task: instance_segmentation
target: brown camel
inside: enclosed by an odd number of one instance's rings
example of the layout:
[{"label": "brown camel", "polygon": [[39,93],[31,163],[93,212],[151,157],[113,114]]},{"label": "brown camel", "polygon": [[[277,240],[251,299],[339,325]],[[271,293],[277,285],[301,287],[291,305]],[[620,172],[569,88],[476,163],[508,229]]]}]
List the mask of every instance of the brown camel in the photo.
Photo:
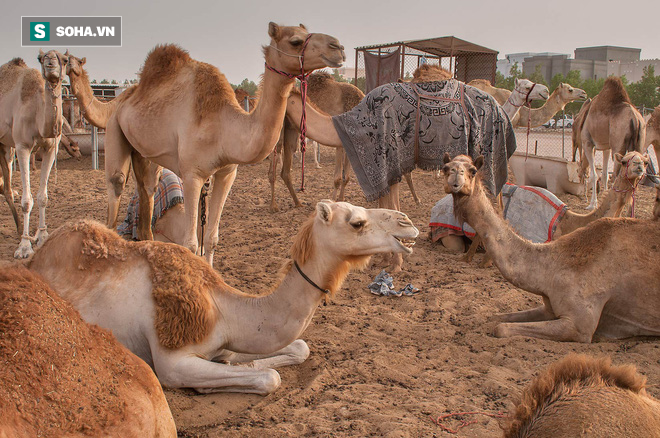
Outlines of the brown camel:
[{"label": "brown camel", "polygon": [[[526,107],[522,107],[516,116],[511,120],[514,127],[527,127],[529,122],[530,128],[538,127],[543,125],[553,118],[555,114],[564,109],[565,105],[576,100],[585,99],[589,98],[584,90],[573,87],[569,84],[565,83],[561,83],[552,93],[542,107],[530,109]],[[472,81],[468,84],[484,91],[493,96],[497,100],[500,105],[504,105],[511,94],[509,90],[492,86],[489,81],[481,79],[477,79]]]},{"label": "brown camel", "polygon": [[[356,87],[348,83],[337,82],[330,74],[323,72],[316,72],[308,77],[308,101],[321,111],[331,116],[347,112],[360,102],[365,95]],[[271,156],[271,160],[275,158],[276,153],[281,153],[282,159],[282,166],[281,177],[287,187],[296,207],[300,207],[302,205],[298,199],[291,181],[291,173],[293,153],[298,149],[300,131],[298,125],[285,118],[282,136],[275,151]],[[333,200],[343,201],[345,188],[350,179],[350,164],[347,157],[342,148],[335,148],[335,166]],[[269,168],[269,179],[271,187],[271,203],[270,210],[273,212],[279,210],[275,198],[275,187],[277,167],[277,161],[271,161],[273,163]]]},{"label": "brown camel", "polygon": [[[332,117],[317,111],[311,104],[307,109],[307,116],[308,137],[322,144],[333,147],[344,147],[333,123]],[[549,93],[546,86],[536,84],[526,79],[516,80],[516,88],[502,108],[511,119],[522,105],[531,99],[547,99]],[[399,195],[399,183],[394,183],[389,188],[389,192],[378,199],[379,207],[400,210]],[[291,92],[286,106],[287,116],[290,120],[300,120],[302,112],[302,101],[299,93]],[[395,254],[391,261],[390,272],[400,272],[403,261],[401,254]]]},{"label": "brown camel", "polygon": [[[610,154],[618,153],[622,155],[629,151],[636,151],[641,152],[645,144],[645,123],[642,116],[632,103],[622,83],[620,78],[611,76],[606,80],[602,91],[587,105],[583,107],[585,111],[579,124],[575,122],[573,129],[580,138],[578,145],[582,148],[580,156],[584,155],[589,165],[590,172],[591,200],[587,209],[595,209],[597,205],[596,174],[594,155],[596,150],[603,150],[603,171],[601,177],[601,188],[606,190],[608,179],[608,163]],[[618,174],[620,163],[614,163],[614,174]]]},{"label": "brown camel", "polygon": [[654,220],[659,221],[660,221],[660,183],[659,183],[655,185],[656,191],[657,191],[653,209],[653,216]]},{"label": "brown camel", "polygon": [[92,436],[117,437],[177,437],[176,429],[168,404],[158,380],[148,365],[120,344],[109,331],[85,322],[71,305],[63,299],[39,276],[23,267],[4,265],[0,270],[0,357],[3,367],[0,380],[0,437],[88,437]]},{"label": "brown camel", "polygon": [[495,264],[505,278],[515,286],[542,297],[544,304],[536,309],[500,315],[506,323],[497,325],[495,332],[497,337],[526,336],[558,341],[591,342],[594,337],[618,339],[634,336],[660,336],[660,306],[648,304],[660,301],[660,265],[654,262],[660,242],[660,229],[654,221],[623,218],[603,218],[550,243],[534,244],[518,236],[493,208],[485,193],[478,170],[484,162],[480,156],[474,166],[469,157],[451,160],[445,155],[446,192],[453,195],[455,214],[474,228],[484,241]]},{"label": "brown camel", "polygon": [[[45,53],[40,50],[38,57],[41,67],[41,71],[29,68],[22,59],[16,58],[0,67],[0,153],[5,157],[0,163],[4,180],[4,194],[12,210],[17,227],[18,221],[13,204],[13,192],[11,188],[11,162],[15,149],[17,154],[22,184],[23,234],[18,248],[14,254],[14,258],[27,258],[33,253],[32,240],[41,245],[48,236],[45,215],[48,198],[47,186],[50,173],[57,153],[62,131],[62,81],[68,57],[54,50]],[[38,229],[34,237],[30,236],[30,215],[33,205],[30,184],[30,154],[36,147],[41,149],[43,158],[41,166],[40,187],[36,197],[39,210],[39,220]]]},{"label": "brown camel", "polygon": [[[127,242],[99,223],[82,221],[60,227],[30,261],[30,268],[44,276],[58,293],[77,308],[85,320],[111,330],[118,340],[153,367],[162,384],[171,387],[191,387],[200,392],[245,392],[268,394],[280,386],[280,376],[274,368],[302,363],[311,351],[300,337],[309,324],[320,303],[335,294],[352,268],[366,265],[372,254],[394,251],[411,253],[418,231],[404,213],[381,209],[366,209],[342,202],[322,201],[317,204],[315,213],[303,224],[293,242],[290,260],[282,271],[284,275],[272,292],[257,296],[239,291],[226,284],[217,272],[203,260],[181,246],[153,241]],[[252,366],[235,366],[242,363]]]},{"label": "brown camel", "polygon": [[[115,229],[120,197],[126,182],[130,163],[132,158],[140,200],[140,217],[152,217],[153,197],[156,179],[146,173],[148,160],[174,171],[184,182],[184,207],[187,219],[186,239],[180,243],[196,253],[199,247],[197,240],[198,204],[203,183],[213,175],[215,179],[209,206],[209,231],[203,243],[206,260],[212,264],[214,250],[218,242],[218,227],[223,206],[235,178],[238,165],[259,162],[269,155],[279,138],[286,107],[286,100],[295,80],[293,75],[300,74],[300,62],[304,48],[304,71],[308,72],[325,67],[338,67],[345,59],[343,48],[335,37],[310,32],[303,26],[285,27],[269,23],[270,44],[264,47],[264,54],[268,67],[264,73],[259,103],[250,114],[239,106],[229,82],[214,66],[194,60],[182,49],[173,45],[158,46],[149,53],[142,70],[140,82],[133,93],[124,100],[109,120],[105,139],[106,157],[105,164],[108,201],[108,226]],[[140,221],[139,236],[144,240],[153,239],[149,221]]]},{"label": "brown camel", "polygon": [[504,428],[504,438],[571,438],[580,436],[602,438],[660,437],[660,402],[645,391],[646,378],[640,375],[633,365],[613,366],[607,357],[597,359],[586,355],[571,354],[546,368],[524,389],[521,398]]}]

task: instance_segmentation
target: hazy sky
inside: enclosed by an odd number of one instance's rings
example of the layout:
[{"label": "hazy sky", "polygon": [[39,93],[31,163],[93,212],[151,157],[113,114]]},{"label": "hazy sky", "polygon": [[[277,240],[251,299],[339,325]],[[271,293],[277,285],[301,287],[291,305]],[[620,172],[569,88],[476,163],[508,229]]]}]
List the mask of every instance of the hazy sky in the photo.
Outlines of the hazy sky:
[{"label": "hazy sky", "polygon": [[346,48],[348,67],[354,64],[354,47],[373,44],[452,35],[500,51],[500,59],[507,53],[534,51],[572,54],[577,46],[612,45],[641,48],[643,59],[660,58],[660,0],[615,2],[609,1],[554,0],[521,2],[472,0],[460,2],[402,0],[327,0],[323,2],[309,1],[241,0],[225,1],[165,0],[151,3],[121,0],[98,1],[82,0],[49,1],[41,0],[3,1],[3,12],[0,16],[0,63],[17,56],[23,57],[30,66],[37,67],[37,48],[20,47],[20,16],[87,15],[123,15],[123,48],[70,48],[71,54],[88,57],[86,66],[92,78],[125,79],[135,78],[148,51],[159,43],[176,43],[190,51],[192,57],[216,65],[234,84],[246,77],[256,81],[263,70],[262,45],[268,43],[267,27],[269,20],[286,25],[304,23],[310,31],[330,34],[337,37]]}]

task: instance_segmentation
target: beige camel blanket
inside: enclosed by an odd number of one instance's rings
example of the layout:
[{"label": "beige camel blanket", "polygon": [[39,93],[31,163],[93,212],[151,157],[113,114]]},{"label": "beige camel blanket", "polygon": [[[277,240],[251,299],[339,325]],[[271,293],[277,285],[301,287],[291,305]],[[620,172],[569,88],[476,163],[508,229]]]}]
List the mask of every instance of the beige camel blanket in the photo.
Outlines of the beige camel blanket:
[{"label": "beige camel blanket", "polygon": [[333,123],[343,144],[359,183],[368,201],[374,200],[388,193],[391,185],[400,181],[402,176],[417,167],[427,170],[436,170],[442,167],[444,154],[449,153],[452,157],[463,154],[476,158],[480,155],[484,156],[484,184],[493,193],[498,193],[507,180],[507,161],[516,149],[515,136],[507,115],[492,97],[483,91],[453,79],[445,81],[422,83],[394,83],[381,86],[368,93],[362,101],[349,112],[333,117]]}]

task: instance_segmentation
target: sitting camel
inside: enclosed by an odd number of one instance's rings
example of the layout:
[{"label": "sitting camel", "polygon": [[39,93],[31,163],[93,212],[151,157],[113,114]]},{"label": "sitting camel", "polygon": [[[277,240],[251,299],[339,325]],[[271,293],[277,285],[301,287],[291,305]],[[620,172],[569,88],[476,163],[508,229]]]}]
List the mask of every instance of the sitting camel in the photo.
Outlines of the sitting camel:
[{"label": "sitting camel", "polygon": [[[511,119],[512,125],[516,127],[530,127],[532,128],[542,126],[550,120],[569,103],[574,101],[588,98],[587,93],[583,90],[572,86],[566,83],[561,83],[552,93],[542,107],[530,109],[526,107],[522,107],[517,115]],[[479,79],[475,79],[468,84],[484,91],[493,96],[500,105],[504,105],[511,93],[509,90],[492,86],[488,80]]]},{"label": "sitting camel", "polygon": [[656,221],[660,220],[660,183],[657,183],[655,187],[657,191],[653,209],[653,217]]},{"label": "sitting camel", "polygon": [[584,355],[571,354],[543,370],[524,390],[520,400],[503,428],[505,438],[571,438],[579,436],[610,438],[657,437],[660,430],[660,402],[645,391],[646,378],[640,375],[632,365],[622,366],[613,366],[609,358],[595,358]]},{"label": "sitting camel", "polygon": [[[18,160],[22,184],[23,231],[20,244],[14,254],[14,258],[27,258],[33,253],[32,242],[36,241],[37,245],[41,245],[48,236],[46,222],[46,209],[48,202],[48,181],[57,153],[62,132],[62,82],[68,57],[54,50],[44,53],[41,49],[38,56],[42,71],[29,68],[21,58],[15,58],[0,67],[0,137],[0,153],[5,157],[0,162],[5,183],[4,194],[8,202],[13,203],[14,199],[11,187],[11,163],[15,149]],[[30,236],[30,214],[34,203],[31,193],[29,156],[36,147],[41,149],[43,158],[41,166],[40,187],[36,197],[39,211],[39,223],[35,237]],[[18,228],[17,216],[14,217]]]},{"label": "sitting camel", "polygon": [[615,339],[637,336],[660,336],[660,306],[648,304],[660,301],[660,264],[654,263],[660,243],[660,229],[654,221],[623,218],[603,218],[550,243],[534,244],[518,236],[494,209],[486,195],[479,170],[483,164],[483,158],[479,156],[474,165],[469,157],[458,157],[452,160],[446,155],[443,169],[446,179],[445,192],[453,194],[455,215],[471,225],[483,239],[494,262],[504,277],[515,286],[542,297],[544,304],[536,309],[501,315],[502,320],[509,322],[497,325],[495,332],[497,337],[526,336],[558,341],[591,342],[594,336]]},{"label": "sitting camel", "polygon": [[[591,199],[587,209],[591,210],[597,207],[596,173],[594,155],[596,150],[603,150],[603,171],[601,175],[601,186],[603,190],[607,188],[608,178],[608,164],[610,154],[619,153],[623,155],[629,151],[636,151],[641,152],[645,144],[645,124],[644,119],[632,103],[619,77],[610,76],[606,80],[602,90],[589,104],[585,104],[580,112],[578,120],[573,126],[574,138],[579,136],[580,140],[576,146],[581,148],[580,157],[584,156],[589,164],[591,193]],[[618,173],[620,164],[614,163],[614,175]]]},{"label": "sitting camel", "polygon": [[[77,308],[85,320],[111,330],[118,340],[153,367],[162,384],[169,387],[191,387],[200,392],[241,392],[268,394],[280,385],[280,376],[273,368],[301,363],[309,356],[309,347],[299,338],[309,324],[318,305],[336,293],[351,269],[365,265],[373,254],[392,251],[411,253],[418,231],[404,213],[382,209],[366,209],[341,202],[324,201],[317,203],[316,212],[302,226],[294,241],[284,278],[270,294],[255,296],[241,292],[227,285],[213,268],[181,246],[153,241],[129,242],[96,222],[82,221],[60,227],[30,260],[29,267],[47,279],[57,292]],[[250,362],[250,367],[231,365]]]},{"label": "sitting camel", "polygon": [[[214,189],[209,200],[209,231],[203,243],[206,261],[212,265],[214,250],[218,243],[218,228],[223,207],[236,176],[238,165],[260,162],[271,153],[277,142],[285,114],[287,97],[297,75],[326,67],[339,67],[345,59],[344,49],[336,38],[321,33],[310,33],[303,25],[287,27],[270,22],[268,29],[270,41],[263,49],[266,67],[263,78],[259,103],[252,112],[246,112],[236,101],[234,92],[224,75],[215,66],[192,59],[186,51],[175,45],[161,45],[154,48],[147,56],[134,92],[123,100],[109,119],[105,139],[105,170],[108,199],[107,225],[114,229],[116,225],[120,198],[126,182],[131,161],[134,167],[140,201],[140,217],[152,217],[155,176],[136,169],[146,169],[149,161],[173,171],[184,181],[184,207],[187,219],[185,240],[178,242],[196,254],[200,247],[197,240],[198,204],[203,183],[214,174]],[[151,240],[153,236],[149,221],[141,221],[138,229],[140,240]]]},{"label": "sitting camel", "polygon": [[84,321],[76,310],[56,293],[37,275],[23,267],[4,265],[0,270],[0,358],[2,365],[0,381],[0,437],[88,437],[92,436],[117,437],[177,437],[176,427],[161,386],[150,368],[140,359],[124,347],[107,331]]},{"label": "sitting camel", "polygon": [[[496,193],[507,180],[506,160],[515,151],[515,136],[504,113],[511,117],[529,99],[546,99],[548,95],[547,87],[524,80],[516,80],[516,90],[501,108],[490,95],[452,79],[427,85],[400,83],[383,85],[371,91],[359,105],[349,112],[333,117],[318,112],[311,106],[307,107],[307,133],[310,138],[328,146],[343,147],[347,152],[353,169],[368,201],[378,199],[379,206],[399,210],[398,181],[417,166],[430,170],[442,167],[441,152],[449,149],[472,153],[480,152],[483,148],[488,151],[489,187]],[[301,96],[291,92],[287,104],[287,118],[299,121],[302,113]],[[403,258],[399,253],[393,257],[390,270],[395,273],[401,270]],[[393,99],[397,101],[397,110],[393,111]],[[456,104],[455,94],[459,96],[460,106]],[[457,123],[459,116],[464,122]]]}]

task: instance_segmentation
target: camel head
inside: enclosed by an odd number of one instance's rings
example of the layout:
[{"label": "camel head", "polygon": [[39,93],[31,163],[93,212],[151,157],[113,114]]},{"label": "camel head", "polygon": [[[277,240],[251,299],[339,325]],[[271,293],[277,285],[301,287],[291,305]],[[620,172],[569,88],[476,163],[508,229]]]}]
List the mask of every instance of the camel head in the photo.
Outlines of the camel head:
[{"label": "camel head", "polygon": [[559,93],[559,97],[561,98],[562,102],[567,103],[571,102],[575,100],[588,99],[588,95],[584,90],[574,87],[569,84],[565,83],[561,83],[554,92]]},{"label": "camel head", "polygon": [[83,67],[86,62],[86,57],[78,58],[73,55],[68,54],[68,50],[66,53],[68,56],[69,61],[67,65],[66,71],[67,75],[72,76],[82,76],[84,71],[83,72]]},{"label": "camel head", "polygon": [[464,155],[458,155],[452,160],[449,154],[446,152],[443,160],[445,164],[442,169],[445,176],[445,192],[455,195],[460,195],[469,196],[473,193],[477,179],[477,173],[483,164],[484,158],[480,155],[475,162],[468,156]]},{"label": "camel head", "polygon": [[616,152],[614,157],[617,162],[621,164],[621,168],[620,172],[625,172],[624,177],[629,180],[635,182],[641,178],[646,172],[646,167],[649,162],[649,157],[647,153],[643,155],[640,153],[635,151],[631,151],[622,156],[622,155]]},{"label": "camel head", "polygon": [[[281,26],[271,21],[268,32],[271,39],[270,45],[264,47],[264,54],[268,65],[276,69],[290,74],[297,75],[301,73],[299,60],[306,40],[310,34],[304,25],[294,26]],[[309,39],[304,52],[304,62],[303,66],[306,73],[321,68],[330,67],[339,68],[346,59],[344,48],[336,38],[325,34],[313,33]]]},{"label": "camel head", "polygon": [[52,84],[61,82],[64,77],[65,68],[68,62],[68,54],[62,54],[55,50],[51,50],[45,53],[40,49],[39,51],[38,60],[42,67],[42,74],[45,80]]},{"label": "camel head", "polygon": [[[310,219],[311,229],[310,243],[323,252],[323,256],[330,256],[342,260],[354,260],[379,253],[393,252],[398,253],[412,253],[412,249],[419,232],[410,219],[403,213],[398,211],[385,209],[367,209],[344,202],[335,202],[328,200],[317,202],[315,215]],[[294,260],[299,259],[293,250]]]},{"label": "camel head", "polygon": [[516,78],[515,80],[514,91],[519,93],[529,102],[536,100],[547,100],[550,94],[548,88],[544,85],[535,83],[527,79],[522,79]]},{"label": "camel head", "polygon": [[[660,106],[657,106],[646,123],[646,133],[645,148],[653,144],[656,148],[660,148]],[[656,149],[656,151],[660,150]]]}]

